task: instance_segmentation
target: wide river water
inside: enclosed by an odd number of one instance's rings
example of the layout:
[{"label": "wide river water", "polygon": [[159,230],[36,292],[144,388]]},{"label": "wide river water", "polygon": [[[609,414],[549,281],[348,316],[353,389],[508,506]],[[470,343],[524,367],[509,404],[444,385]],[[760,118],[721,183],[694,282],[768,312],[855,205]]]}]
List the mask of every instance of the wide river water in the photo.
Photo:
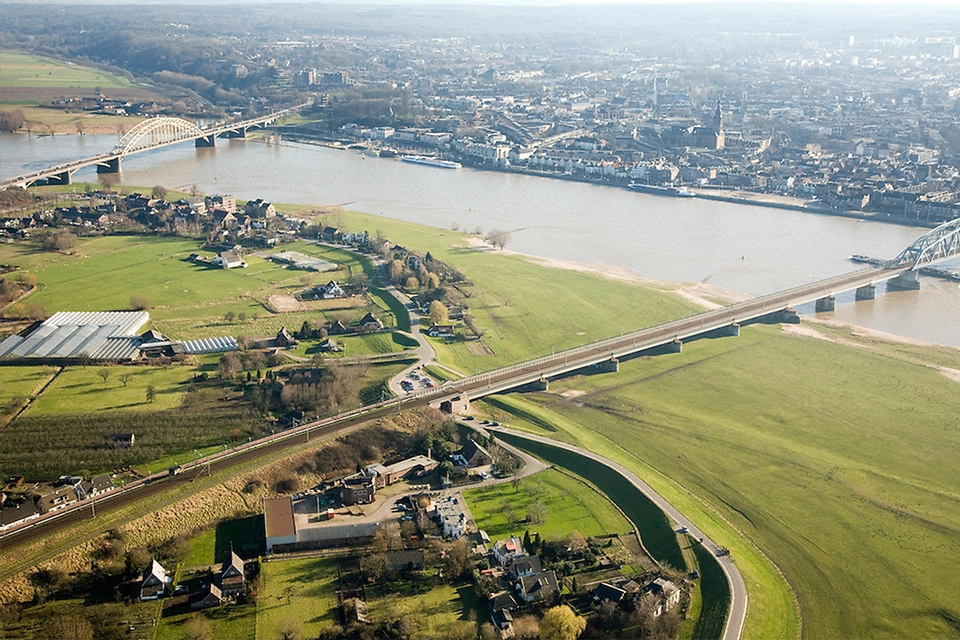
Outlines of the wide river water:
[{"label": "wide river water", "polygon": [[[623,268],[647,279],[677,282],[703,282],[754,297],[860,268],[847,259],[854,253],[892,259],[927,229],[801,212],[696,199],[666,198],[598,185],[473,169],[447,170],[293,142],[275,146],[251,140],[219,140],[216,148],[198,149],[187,143],[123,159],[121,184],[187,189],[195,184],[201,192],[230,194],[242,199],[263,198],[271,202],[333,205],[442,228],[512,230],[509,249],[537,256]],[[875,301],[854,302],[852,292],[838,296],[836,311],[817,315],[900,336],[960,347],[960,288],[957,283],[923,276],[921,291],[885,292],[881,284]],[[107,151],[116,143],[116,135],[34,137],[0,133],[0,176],[6,177]],[[74,182],[97,182],[96,172],[89,168],[74,175]],[[812,315],[812,304],[799,310]]]}]

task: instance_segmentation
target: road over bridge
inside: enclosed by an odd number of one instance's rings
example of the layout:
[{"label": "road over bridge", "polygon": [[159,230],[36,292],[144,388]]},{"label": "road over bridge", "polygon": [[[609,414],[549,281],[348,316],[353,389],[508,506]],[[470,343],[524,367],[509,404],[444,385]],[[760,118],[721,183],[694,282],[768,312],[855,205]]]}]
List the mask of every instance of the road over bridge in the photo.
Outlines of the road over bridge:
[{"label": "road over bridge", "polygon": [[245,138],[247,130],[265,127],[270,123],[310,104],[306,103],[254,118],[236,122],[221,122],[202,128],[192,122],[178,118],[164,117],[145,119],[126,133],[111,151],[91,157],[73,161],[6,179],[0,180],[0,190],[15,186],[25,188],[42,181],[57,185],[70,184],[73,173],[85,167],[96,166],[98,173],[116,173],[120,171],[121,158],[140,152],[156,149],[186,141],[194,140],[197,147],[213,147],[217,137],[234,138]]}]

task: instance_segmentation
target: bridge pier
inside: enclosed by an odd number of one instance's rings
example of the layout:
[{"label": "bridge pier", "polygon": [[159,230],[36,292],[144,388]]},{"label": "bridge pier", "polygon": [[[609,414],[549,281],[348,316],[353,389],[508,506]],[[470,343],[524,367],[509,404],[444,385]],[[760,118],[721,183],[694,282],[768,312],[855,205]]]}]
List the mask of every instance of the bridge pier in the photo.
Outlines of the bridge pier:
[{"label": "bridge pier", "polygon": [[783,323],[788,324],[800,324],[800,317],[796,310],[788,307],[784,309],[760,316],[748,322],[751,324],[779,324]]},{"label": "bridge pier", "polygon": [[611,373],[618,372],[620,363],[618,359],[612,356],[610,359],[597,364],[596,366],[599,371],[605,373]]},{"label": "bridge pier", "polygon": [[549,381],[544,377],[542,377],[537,380],[529,384],[530,388],[535,391],[545,391],[549,390]]},{"label": "bridge pier", "polygon": [[920,290],[919,272],[911,269],[902,273],[896,277],[887,282],[887,288],[894,290]]},{"label": "bridge pier", "polygon": [[835,297],[831,296],[827,296],[816,301],[816,312],[827,312],[835,310],[835,305],[836,301]]},{"label": "bridge pier", "polygon": [[876,286],[872,284],[868,284],[870,285],[865,285],[856,289],[855,298],[857,301],[866,300],[871,300],[875,299],[876,293]]},{"label": "bridge pier", "polygon": [[470,404],[469,397],[464,394],[450,399],[441,401],[438,408],[441,412],[449,414],[462,413],[467,413],[470,409]]},{"label": "bridge pier", "polygon": [[247,128],[244,127],[224,132],[221,137],[231,139],[242,139],[246,137]]},{"label": "bridge pier", "polygon": [[96,165],[97,174],[113,174],[120,173],[120,158],[119,156],[105,161]]},{"label": "bridge pier", "polygon": [[730,325],[706,332],[696,337],[698,338],[709,338],[732,337],[738,337],[740,334],[740,324],[735,323]]},{"label": "bridge pier", "polygon": [[197,148],[214,147],[216,146],[216,135],[212,134],[210,135],[196,138],[195,145]]},{"label": "bridge pier", "polygon": [[67,185],[71,184],[71,174],[68,170],[64,172],[47,178],[47,185]]}]

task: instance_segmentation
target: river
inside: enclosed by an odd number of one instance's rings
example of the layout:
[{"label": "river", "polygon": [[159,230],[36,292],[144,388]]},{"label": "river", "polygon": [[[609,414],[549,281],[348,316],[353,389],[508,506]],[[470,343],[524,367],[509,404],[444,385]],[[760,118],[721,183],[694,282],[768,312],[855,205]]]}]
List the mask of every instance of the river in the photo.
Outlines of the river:
[{"label": "river", "polygon": [[[123,159],[122,184],[186,189],[195,184],[201,192],[231,194],[243,199],[263,198],[272,202],[333,205],[442,228],[512,230],[509,249],[542,257],[625,268],[647,279],[677,282],[704,282],[753,297],[860,268],[847,259],[854,253],[893,258],[927,229],[794,211],[693,199],[667,198],[598,185],[473,169],[448,170],[365,156],[355,152],[287,142],[275,147],[253,140],[218,140],[216,148],[197,149],[186,143]],[[923,276],[921,291],[885,292],[881,284],[875,301],[854,302],[852,291],[838,297],[836,311],[819,315],[894,335],[960,347],[960,288],[957,283]],[[107,151],[116,143],[116,135],[38,137],[0,133],[0,176],[6,177]],[[89,168],[74,175],[74,182],[96,182],[96,173]],[[813,315],[812,304],[799,310]]]}]

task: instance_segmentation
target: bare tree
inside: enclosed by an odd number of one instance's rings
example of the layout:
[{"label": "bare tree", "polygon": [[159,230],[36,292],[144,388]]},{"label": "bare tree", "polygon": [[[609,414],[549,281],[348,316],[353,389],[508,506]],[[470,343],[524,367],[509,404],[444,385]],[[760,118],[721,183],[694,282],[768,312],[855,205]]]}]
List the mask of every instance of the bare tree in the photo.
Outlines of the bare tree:
[{"label": "bare tree", "polygon": [[489,243],[502,250],[511,239],[511,232],[505,230],[493,229],[487,233],[485,240]]},{"label": "bare tree", "polygon": [[110,368],[101,368],[97,373],[98,377],[102,380],[103,384],[106,384],[111,374]]},{"label": "bare tree", "polygon": [[118,378],[122,385],[126,387],[133,377],[131,373],[121,373]]}]

